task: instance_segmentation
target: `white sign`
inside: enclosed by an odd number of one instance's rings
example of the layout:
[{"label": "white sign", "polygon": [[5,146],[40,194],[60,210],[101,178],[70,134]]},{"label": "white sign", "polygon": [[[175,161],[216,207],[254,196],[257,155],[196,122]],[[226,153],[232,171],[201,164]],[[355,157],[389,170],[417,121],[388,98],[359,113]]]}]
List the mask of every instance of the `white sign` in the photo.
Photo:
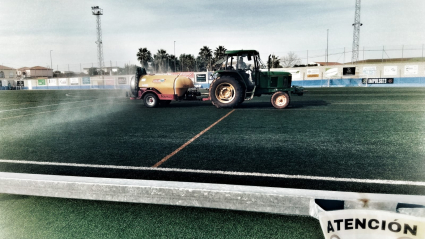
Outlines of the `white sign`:
[{"label": "white sign", "polygon": [[318,77],[320,76],[320,72],[319,69],[307,69],[307,77]]},{"label": "white sign", "polygon": [[421,218],[404,214],[375,210],[367,210],[354,209],[350,210],[327,211],[319,213],[319,219],[322,230],[326,239],[409,239],[421,239],[425,238],[425,218]]},{"label": "white sign", "polygon": [[79,78],[70,78],[70,85],[79,85]]},{"label": "white sign", "polygon": [[326,77],[328,78],[333,76],[337,76],[338,74],[338,68],[327,68],[325,74]]},{"label": "white sign", "polygon": [[59,80],[59,85],[67,85],[67,79],[65,78],[61,78],[57,79]]},{"label": "white sign", "polygon": [[405,75],[417,75],[418,73],[418,65],[405,65],[404,74]]},{"label": "white sign", "polygon": [[376,66],[369,66],[367,67],[363,67],[363,75],[365,75],[372,76],[376,74]]},{"label": "white sign", "polygon": [[48,79],[48,85],[51,86],[56,86],[57,84],[57,83],[56,79]]},{"label": "white sign", "polygon": [[296,79],[300,79],[301,77],[300,71],[298,70],[288,70],[288,72],[292,74],[292,78],[293,80]]},{"label": "white sign", "polygon": [[397,66],[384,66],[384,75],[390,75],[392,76],[397,75]]}]

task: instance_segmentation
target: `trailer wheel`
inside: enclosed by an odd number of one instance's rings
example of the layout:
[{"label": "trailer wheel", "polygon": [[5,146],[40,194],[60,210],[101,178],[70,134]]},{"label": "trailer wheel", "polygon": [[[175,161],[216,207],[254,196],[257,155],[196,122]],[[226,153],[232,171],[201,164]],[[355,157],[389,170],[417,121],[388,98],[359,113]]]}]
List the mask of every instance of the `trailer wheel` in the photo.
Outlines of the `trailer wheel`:
[{"label": "trailer wheel", "polygon": [[290,96],[285,92],[279,91],[275,93],[274,93],[271,98],[271,102],[274,107],[278,109],[282,109],[287,107],[289,105],[290,101]]},{"label": "trailer wheel", "polygon": [[144,103],[146,107],[150,108],[154,108],[158,106],[159,102],[159,100],[156,94],[152,93],[147,93],[144,97]]},{"label": "trailer wheel", "polygon": [[212,104],[218,108],[231,108],[236,107],[242,103],[244,99],[245,94],[243,88],[240,83],[240,82],[231,76],[223,76],[216,79],[211,83],[210,90],[210,95]]}]

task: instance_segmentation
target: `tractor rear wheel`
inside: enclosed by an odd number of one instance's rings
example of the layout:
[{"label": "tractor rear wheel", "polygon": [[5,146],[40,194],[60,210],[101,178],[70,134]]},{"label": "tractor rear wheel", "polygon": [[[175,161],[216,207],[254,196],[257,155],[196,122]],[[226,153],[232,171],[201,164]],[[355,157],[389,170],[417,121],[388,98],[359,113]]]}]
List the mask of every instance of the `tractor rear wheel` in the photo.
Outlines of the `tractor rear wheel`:
[{"label": "tractor rear wheel", "polygon": [[274,93],[271,98],[271,102],[274,107],[278,109],[282,109],[287,107],[289,105],[290,101],[290,96],[285,92],[279,91],[275,93]]},{"label": "tractor rear wheel", "polygon": [[244,95],[244,90],[240,82],[231,76],[223,76],[214,80],[211,84],[210,91],[210,95],[213,106],[214,104],[218,108],[231,108],[236,107],[242,103],[244,99],[245,93]]},{"label": "tractor rear wheel", "polygon": [[144,103],[146,107],[150,108],[154,108],[158,106],[159,102],[159,100],[156,94],[152,93],[147,93],[144,97]]}]

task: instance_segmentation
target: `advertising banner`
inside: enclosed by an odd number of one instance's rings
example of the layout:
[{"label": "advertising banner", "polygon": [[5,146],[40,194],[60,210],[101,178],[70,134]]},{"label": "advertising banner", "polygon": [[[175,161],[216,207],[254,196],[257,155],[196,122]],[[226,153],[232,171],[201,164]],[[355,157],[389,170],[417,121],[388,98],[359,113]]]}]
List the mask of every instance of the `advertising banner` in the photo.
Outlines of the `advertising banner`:
[{"label": "advertising banner", "polygon": [[71,78],[69,79],[70,81],[70,85],[79,85],[79,78]]},{"label": "advertising banner", "polygon": [[118,84],[127,84],[127,80],[126,77],[118,77]]},{"label": "advertising banner", "polygon": [[83,77],[82,80],[82,84],[85,85],[89,85],[90,83],[90,77]]},{"label": "advertising banner", "polygon": [[397,66],[384,66],[384,75],[390,75],[392,76],[397,75]]},{"label": "advertising banner", "polygon": [[363,71],[362,74],[365,75],[372,76],[370,75],[375,75],[376,73],[376,66],[366,66],[368,67],[363,67]]},{"label": "advertising banner", "polygon": [[59,83],[59,85],[65,86],[66,84],[67,86],[67,78],[62,78],[58,79]]},{"label": "advertising banner", "polygon": [[407,239],[421,239],[425,238],[425,218],[421,218],[413,216],[385,211],[357,209],[352,209],[350,210],[346,210],[328,211],[319,213],[319,219],[322,230],[326,239]]},{"label": "advertising banner", "polygon": [[104,85],[115,85],[115,79],[112,77],[104,77]]},{"label": "advertising banner", "polygon": [[288,72],[292,74],[292,79],[294,80],[301,79],[301,74],[299,70],[288,70]]},{"label": "advertising banner", "polygon": [[105,79],[105,81],[104,79],[105,85],[115,85],[115,84],[114,80],[109,79]]},{"label": "advertising banner", "polygon": [[36,85],[41,86],[45,86],[46,84],[46,80],[44,79],[38,79],[38,84]]},{"label": "advertising banner", "polygon": [[343,67],[343,75],[346,76],[355,75],[355,67]]},{"label": "advertising banner", "polygon": [[[394,78],[363,78],[362,81],[363,84],[393,84],[394,82]],[[366,81],[367,79],[367,83]]]},{"label": "advertising banner", "polygon": [[320,72],[319,69],[307,69],[307,72],[306,73],[308,78],[318,77],[320,76]]},{"label": "advertising banner", "polygon": [[57,84],[57,79],[48,79],[48,85],[51,86],[56,86]]},{"label": "advertising banner", "polygon": [[335,76],[339,75],[338,74],[338,68],[326,68],[325,75],[325,77],[329,78]]},{"label": "advertising banner", "polygon": [[206,74],[197,74],[196,77],[196,82],[207,82]]},{"label": "advertising banner", "polygon": [[405,75],[417,75],[418,73],[418,65],[405,65],[404,74]]}]

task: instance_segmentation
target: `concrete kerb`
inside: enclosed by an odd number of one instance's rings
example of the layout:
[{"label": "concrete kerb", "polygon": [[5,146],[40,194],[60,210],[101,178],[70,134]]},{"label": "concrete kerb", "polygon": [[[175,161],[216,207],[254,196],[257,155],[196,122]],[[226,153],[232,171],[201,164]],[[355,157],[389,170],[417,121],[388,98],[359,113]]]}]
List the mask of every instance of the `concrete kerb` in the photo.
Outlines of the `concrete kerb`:
[{"label": "concrete kerb", "polygon": [[[282,188],[199,183],[164,181],[82,177],[33,174],[8,173],[0,172],[0,193],[77,199],[140,203],[186,206],[235,210],[291,215],[310,216],[317,217],[318,212],[323,210],[315,203],[315,199],[338,200],[344,200],[346,209],[365,207],[361,202],[368,200],[368,209],[395,211],[397,203],[414,204],[422,205],[425,201],[425,196],[407,195],[359,193]],[[425,216],[425,211],[417,210],[397,211],[420,216]]]}]

